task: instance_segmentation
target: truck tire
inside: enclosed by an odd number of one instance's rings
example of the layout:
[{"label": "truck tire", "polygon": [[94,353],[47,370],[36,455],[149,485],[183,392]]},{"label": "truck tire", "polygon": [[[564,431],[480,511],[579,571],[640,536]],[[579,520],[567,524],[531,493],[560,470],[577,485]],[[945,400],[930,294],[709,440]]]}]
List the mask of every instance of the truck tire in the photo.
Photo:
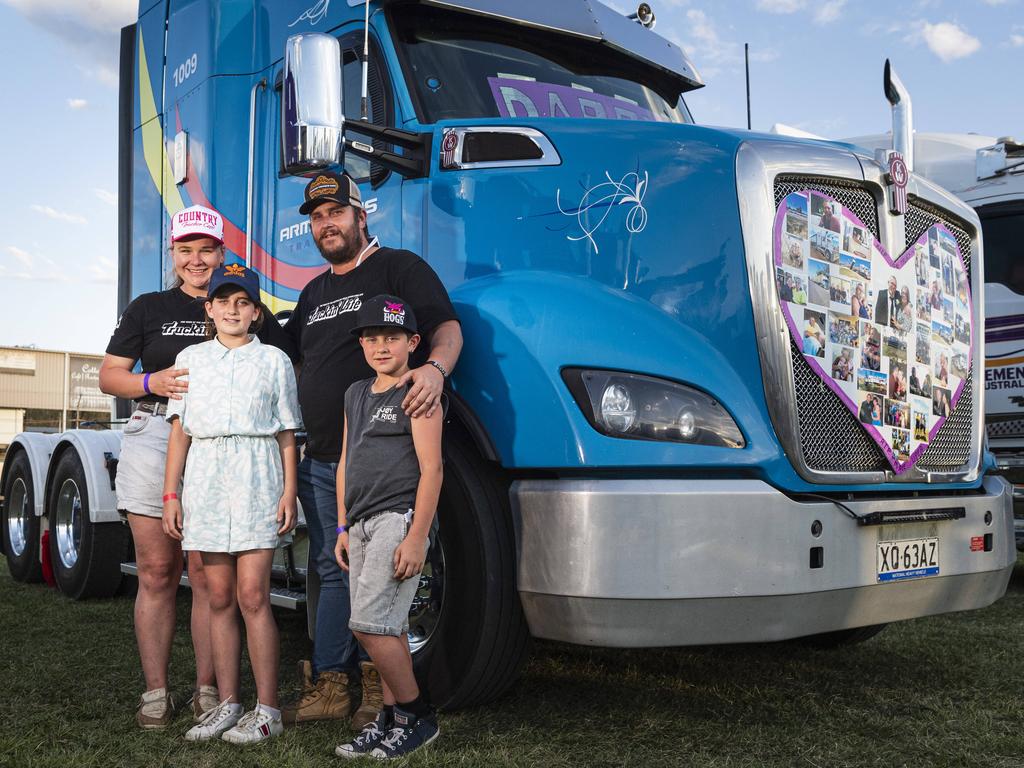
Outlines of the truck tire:
[{"label": "truck tire", "polygon": [[28,455],[22,449],[11,458],[3,493],[4,500],[3,547],[10,573],[16,581],[30,583],[42,581],[42,570],[40,556],[40,519],[35,513],[34,489]]},{"label": "truck tire", "polygon": [[874,637],[883,631],[889,624],[883,624],[864,626],[813,635],[800,639],[806,644],[819,649],[833,649],[862,643]]},{"label": "truck tire", "polygon": [[74,450],[66,450],[61,456],[52,477],[47,508],[48,513],[50,558],[57,586],[63,594],[75,600],[93,597],[109,597],[115,594],[122,580],[120,564],[126,552],[127,538],[124,525],[120,523],[92,523],[89,518],[88,491],[84,470],[78,453]]},{"label": "truck tire", "polygon": [[410,617],[410,641],[417,678],[433,705],[445,711],[482,704],[500,696],[513,684],[528,654],[529,635],[516,588],[515,542],[506,481],[469,446],[469,441],[456,433],[445,437],[444,482],[438,508],[438,533],[431,546]]}]

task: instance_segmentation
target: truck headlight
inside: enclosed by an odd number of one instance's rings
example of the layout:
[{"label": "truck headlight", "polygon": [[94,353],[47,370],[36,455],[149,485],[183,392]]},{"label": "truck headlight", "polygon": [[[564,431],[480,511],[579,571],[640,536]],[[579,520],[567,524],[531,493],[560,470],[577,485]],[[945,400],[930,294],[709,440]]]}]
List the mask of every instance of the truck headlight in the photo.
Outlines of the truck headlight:
[{"label": "truck headlight", "polygon": [[636,412],[633,405],[629,390],[621,384],[611,383],[605,389],[601,397],[600,412],[602,423],[610,430],[619,433],[628,432],[635,422]]},{"label": "truck headlight", "polygon": [[720,403],[705,393],[685,385],[644,375],[620,372],[573,368],[562,370],[563,378],[584,414],[594,428],[606,435],[623,438],[666,441],[740,448],[745,447],[745,441],[736,423]]}]

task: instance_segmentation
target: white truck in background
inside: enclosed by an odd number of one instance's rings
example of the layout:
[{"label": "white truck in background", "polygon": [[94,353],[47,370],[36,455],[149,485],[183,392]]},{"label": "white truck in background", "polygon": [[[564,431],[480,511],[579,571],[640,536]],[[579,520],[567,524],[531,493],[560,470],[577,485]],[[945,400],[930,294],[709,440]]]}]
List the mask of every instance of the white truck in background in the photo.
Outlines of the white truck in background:
[{"label": "white truck in background", "polygon": [[[985,415],[989,445],[1006,477],[1014,484],[1015,528],[1018,549],[1024,550],[1024,145],[1009,137],[998,138],[975,134],[915,132],[913,142],[914,172],[951,191],[975,209],[981,221],[985,256]],[[869,149],[887,148],[893,144],[890,133],[844,139],[850,143]]]}]

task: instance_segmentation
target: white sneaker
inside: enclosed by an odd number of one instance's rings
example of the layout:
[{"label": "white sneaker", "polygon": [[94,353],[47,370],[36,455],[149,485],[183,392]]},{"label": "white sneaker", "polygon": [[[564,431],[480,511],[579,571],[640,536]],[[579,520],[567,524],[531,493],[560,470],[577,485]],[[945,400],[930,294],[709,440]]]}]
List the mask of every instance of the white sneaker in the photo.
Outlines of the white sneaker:
[{"label": "white sneaker", "polygon": [[283,724],[280,714],[275,716],[268,712],[257,702],[256,708],[245,714],[234,727],[224,733],[221,737],[224,741],[235,744],[250,744],[262,742],[283,733]]},{"label": "white sneaker", "polygon": [[204,741],[219,738],[227,731],[236,725],[244,717],[244,710],[240,704],[226,700],[215,707],[205,712],[199,720],[198,724],[192,727],[185,735],[185,739],[189,741]]}]

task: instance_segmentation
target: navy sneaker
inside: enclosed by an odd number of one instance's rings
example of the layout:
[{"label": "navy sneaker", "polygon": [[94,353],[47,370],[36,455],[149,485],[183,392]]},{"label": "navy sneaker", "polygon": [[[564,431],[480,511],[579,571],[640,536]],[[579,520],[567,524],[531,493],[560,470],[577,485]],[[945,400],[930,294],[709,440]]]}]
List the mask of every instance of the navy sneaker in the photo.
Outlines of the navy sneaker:
[{"label": "navy sneaker", "polygon": [[383,742],[388,731],[389,724],[385,711],[380,711],[376,718],[366,725],[362,730],[352,741],[335,747],[335,754],[340,757],[348,759],[369,755],[373,750]]},{"label": "navy sneaker", "polygon": [[395,707],[391,729],[381,743],[369,754],[376,759],[400,759],[434,741],[440,732],[435,718],[432,714],[417,718],[412,714]]}]

